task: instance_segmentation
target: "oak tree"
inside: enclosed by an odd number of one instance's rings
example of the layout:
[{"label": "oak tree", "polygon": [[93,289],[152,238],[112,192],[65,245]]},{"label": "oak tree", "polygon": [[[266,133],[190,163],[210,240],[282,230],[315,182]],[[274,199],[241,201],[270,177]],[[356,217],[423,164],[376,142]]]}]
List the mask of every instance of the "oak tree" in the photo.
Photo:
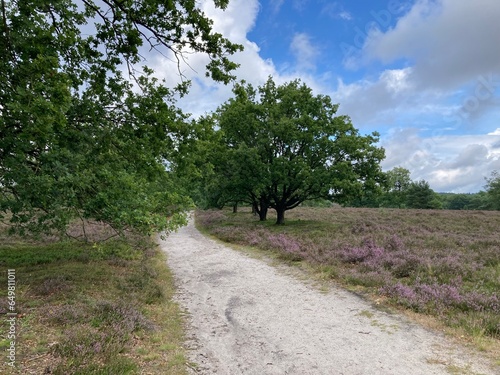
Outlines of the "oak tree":
[{"label": "oak tree", "polygon": [[[197,6],[195,0],[143,0],[81,0],[0,0],[0,210],[0,219],[13,225],[13,229],[46,232],[55,229],[63,231],[71,220],[91,218],[107,222],[118,230],[133,228],[146,232],[174,228],[182,219],[182,213],[190,203],[172,174],[170,166],[184,135],[189,133],[187,118],[175,105],[176,90],[167,88],[167,83],[155,79],[152,70],[144,66],[143,52],[151,50],[164,54],[182,64],[186,52],[201,52],[210,57],[206,75],[225,83],[233,78],[231,72],[236,66],[227,56],[242,48],[213,31],[211,22]],[[228,0],[214,0],[215,5],[221,8],[227,6]],[[186,84],[178,87],[178,93],[186,93]]]},{"label": "oak tree", "polygon": [[332,103],[331,98],[325,95],[314,95],[311,89],[298,80],[279,86],[270,77],[265,84],[256,90],[250,85],[240,84],[235,86],[233,97],[218,109],[218,124],[227,152],[227,159],[233,167],[224,166],[224,177],[234,194],[238,194],[250,201],[258,212],[261,220],[265,220],[269,208],[277,211],[277,224],[283,224],[286,211],[296,207],[305,201],[324,198],[340,202],[360,194],[380,183],[382,176],[380,162],[384,156],[384,150],[376,146],[378,133],[364,136],[354,127],[349,117],[336,115],[338,105]]}]

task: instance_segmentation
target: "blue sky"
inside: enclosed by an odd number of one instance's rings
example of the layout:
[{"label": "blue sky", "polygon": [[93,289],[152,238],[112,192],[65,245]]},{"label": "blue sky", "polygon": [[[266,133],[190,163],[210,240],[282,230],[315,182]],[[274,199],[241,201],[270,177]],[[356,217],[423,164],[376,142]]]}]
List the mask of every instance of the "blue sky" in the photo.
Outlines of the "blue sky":
[{"label": "blue sky", "polygon": [[[386,158],[382,165],[385,171],[399,165],[409,169],[413,180],[426,179],[436,192],[476,192],[482,189],[493,170],[500,170],[500,21],[500,0],[338,0],[232,0],[226,11],[216,10],[210,0],[200,0],[200,5],[207,15],[214,20],[214,27],[231,40],[244,45],[245,50],[232,58],[241,65],[237,72],[238,78],[259,86],[271,75],[279,84],[300,78],[318,94],[327,94],[340,105],[339,114],[348,114],[362,134],[377,131],[381,134],[381,144],[386,150]],[[213,83],[204,77],[205,55],[189,54],[184,72],[193,82],[190,95],[178,102],[181,107],[196,116],[212,111],[231,96],[231,87]],[[153,64],[158,73],[172,82],[179,78],[168,59],[156,56]]]}]

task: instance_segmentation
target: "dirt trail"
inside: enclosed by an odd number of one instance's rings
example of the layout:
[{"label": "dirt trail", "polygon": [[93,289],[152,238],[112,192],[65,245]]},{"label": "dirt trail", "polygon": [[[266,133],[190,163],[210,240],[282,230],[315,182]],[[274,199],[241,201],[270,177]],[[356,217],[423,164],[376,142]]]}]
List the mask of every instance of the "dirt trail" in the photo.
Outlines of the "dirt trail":
[{"label": "dirt trail", "polygon": [[333,289],[325,293],[262,260],[253,259],[205,237],[198,232],[192,222],[160,243],[168,258],[168,264],[175,276],[178,289],[177,301],[189,312],[189,349],[191,360],[197,364],[195,374],[262,374],[386,375],[477,374],[493,375],[498,373],[482,360],[453,345],[445,337],[429,331],[398,316],[379,311],[357,296],[341,289]]}]

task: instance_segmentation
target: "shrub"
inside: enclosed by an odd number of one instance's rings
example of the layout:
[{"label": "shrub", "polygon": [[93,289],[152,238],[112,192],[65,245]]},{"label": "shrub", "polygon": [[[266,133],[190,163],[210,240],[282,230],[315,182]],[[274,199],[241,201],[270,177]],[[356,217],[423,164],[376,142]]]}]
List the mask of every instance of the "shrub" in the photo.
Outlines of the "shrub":
[{"label": "shrub", "polygon": [[211,228],[224,221],[227,220],[227,217],[222,210],[208,210],[208,211],[204,211],[202,215],[196,215],[196,219],[198,224],[202,226],[202,227]]},{"label": "shrub", "polygon": [[487,295],[483,293],[473,292],[466,293],[460,290],[459,286],[446,284],[427,284],[418,282],[411,286],[398,283],[380,288],[380,292],[385,295],[404,305],[408,306],[418,311],[441,314],[447,308],[457,309],[463,311],[473,311],[478,312],[489,311],[500,316],[500,301],[497,294]]},{"label": "shrub", "polygon": [[293,261],[299,261],[303,259],[303,255],[301,246],[298,241],[283,234],[268,234],[267,237],[267,241],[265,246],[270,250],[278,251],[282,259]]},{"label": "shrub", "polygon": [[64,292],[71,290],[71,286],[69,282],[67,277],[61,276],[57,276],[53,277],[47,277],[44,281],[37,285],[33,289],[34,293],[43,296],[47,296]]}]

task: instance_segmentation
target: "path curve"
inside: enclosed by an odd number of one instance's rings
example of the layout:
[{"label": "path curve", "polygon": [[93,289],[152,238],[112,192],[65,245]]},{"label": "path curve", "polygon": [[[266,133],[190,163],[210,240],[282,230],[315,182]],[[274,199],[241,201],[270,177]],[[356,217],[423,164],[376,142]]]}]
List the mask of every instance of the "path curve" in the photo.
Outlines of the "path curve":
[{"label": "path curve", "polygon": [[357,296],[341,289],[333,289],[325,293],[261,260],[252,258],[203,236],[189,220],[189,224],[159,243],[167,254],[168,264],[174,274],[178,293],[176,299],[189,314],[188,341],[190,360],[197,364],[194,374],[249,375],[285,374],[310,375],[449,375],[452,369],[461,374],[477,374],[494,375],[496,371],[464,349],[456,347],[443,336],[429,331],[399,316],[379,311]]}]

